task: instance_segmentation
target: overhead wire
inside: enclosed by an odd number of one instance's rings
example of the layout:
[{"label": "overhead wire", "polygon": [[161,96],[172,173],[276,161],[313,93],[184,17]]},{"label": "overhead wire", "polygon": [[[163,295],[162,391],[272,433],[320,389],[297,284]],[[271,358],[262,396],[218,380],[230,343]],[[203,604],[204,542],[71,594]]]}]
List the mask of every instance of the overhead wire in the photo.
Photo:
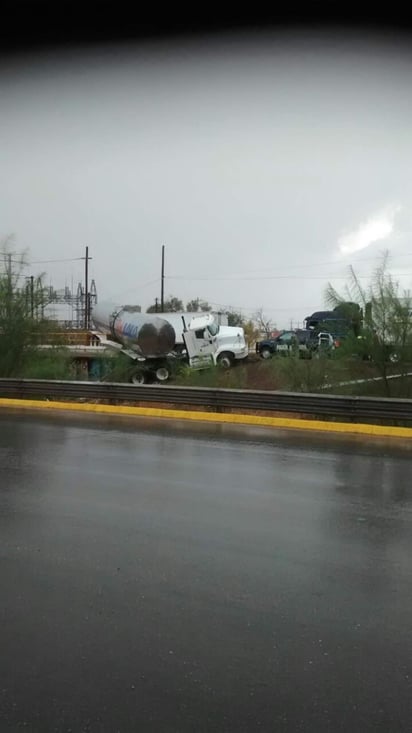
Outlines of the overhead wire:
[{"label": "overhead wire", "polygon": [[[358,264],[360,262],[373,261],[377,262],[377,256],[370,256],[368,257],[364,257],[358,258],[352,263],[345,264],[336,260],[329,260],[325,261],[294,264],[286,265],[287,269],[299,269],[303,268],[305,269],[316,268],[322,266],[326,266],[333,265],[343,267],[347,269]],[[412,252],[408,253],[390,254],[390,259],[400,257],[412,257]],[[251,273],[268,272],[268,267],[251,270],[247,271]],[[286,267],[276,268],[281,271]],[[240,273],[241,276],[244,273]]]},{"label": "overhead wire", "polygon": [[[242,281],[253,281],[276,280],[322,280],[324,281],[329,279],[338,280],[348,280],[348,275],[335,275],[335,274],[311,276],[304,274],[301,275],[279,275],[256,277],[244,276],[238,277],[220,276],[216,277],[212,276],[208,277],[197,277],[192,275],[178,276],[165,276],[165,279],[170,280],[179,280],[202,281],[208,282],[215,281],[237,282]],[[365,275],[357,275],[358,279],[370,279],[370,274]],[[405,272],[401,273],[397,273],[397,276],[408,276],[412,274],[411,272]]]},{"label": "overhead wire", "polygon": [[131,292],[136,292],[137,289],[143,289],[152,285],[158,284],[160,282],[160,278],[159,277],[155,279],[147,282],[143,284],[137,284],[132,288],[122,291],[122,295],[125,295]]},{"label": "overhead wire", "polygon": [[43,264],[62,263],[80,261],[86,259],[83,257],[78,257],[76,258],[62,259],[40,260],[34,260],[27,263],[27,267],[35,264]]}]

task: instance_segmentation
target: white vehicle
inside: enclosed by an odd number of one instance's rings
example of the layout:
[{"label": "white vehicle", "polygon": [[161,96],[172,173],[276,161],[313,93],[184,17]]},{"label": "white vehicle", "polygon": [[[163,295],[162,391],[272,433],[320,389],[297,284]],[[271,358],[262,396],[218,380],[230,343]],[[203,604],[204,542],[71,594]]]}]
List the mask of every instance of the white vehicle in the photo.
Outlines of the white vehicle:
[{"label": "white vehicle", "polygon": [[193,369],[201,369],[216,363],[229,368],[235,361],[246,357],[248,353],[243,329],[220,326],[215,315],[210,313],[182,314],[143,314],[132,306],[118,306],[112,303],[105,303],[94,306],[92,320],[97,331],[101,334],[100,338],[102,345],[119,349],[136,361],[136,369],[132,377],[132,382],[140,384],[153,378],[163,382],[168,380],[177,359],[183,360]]},{"label": "white vehicle", "polygon": [[[185,349],[183,329],[183,323],[189,324],[189,330],[196,330],[198,339],[202,340],[202,318],[208,319],[207,322],[213,331],[216,338],[215,344],[214,363],[221,364],[222,366],[229,367],[233,365],[235,361],[242,360],[248,356],[248,349],[243,328],[239,327],[231,327],[226,325],[222,325],[222,314],[208,312],[200,313],[171,312],[159,314],[159,316],[171,324],[175,331],[176,337],[176,350],[181,351]],[[224,315],[224,323],[227,324],[227,317]]]}]

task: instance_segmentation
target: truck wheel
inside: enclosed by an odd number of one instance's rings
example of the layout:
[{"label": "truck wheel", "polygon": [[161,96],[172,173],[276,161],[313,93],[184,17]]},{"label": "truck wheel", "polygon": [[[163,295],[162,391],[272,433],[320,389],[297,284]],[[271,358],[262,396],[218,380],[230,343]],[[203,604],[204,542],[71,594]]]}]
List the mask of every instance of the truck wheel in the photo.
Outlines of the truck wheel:
[{"label": "truck wheel", "polygon": [[230,368],[232,366],[233,362],[233,358],[231,354],[227,352],[224,352],[218,356],[217,361],[218,365],[226,369]]},{"label": "truck wheel", "polygon": [[400,357],[399,356],[396,352],[392,352],[389,357],[390,362],[392,363],[396,363],[398,362]]},{"label": "truck wheel", "polygon": [[261,358],[266,359],[267,359],[271,358],[272,354],[270,350],[267,348],[263,348],[261,352],[260,351]]},{"label": "truck wheel", "polygon": [[165,367],[160,367],[155,371],[156,379],[160,382],[166,382],[169,378],[170,374],[169,370]]},{"label": "truck wheel", "polygon": [[147,379],[147,375],[143,372],[137,372],[132,376],[131,381],[134,385],[142,385],[146,383]]}]

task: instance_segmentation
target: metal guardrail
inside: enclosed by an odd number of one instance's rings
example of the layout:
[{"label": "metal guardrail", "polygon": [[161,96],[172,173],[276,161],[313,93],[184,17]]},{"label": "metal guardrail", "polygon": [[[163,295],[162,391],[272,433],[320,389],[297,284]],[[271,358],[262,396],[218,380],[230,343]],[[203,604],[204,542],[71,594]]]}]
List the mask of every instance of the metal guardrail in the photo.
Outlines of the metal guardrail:
[{"label": "metal guardrail", "polygon": [[203,407],[218,412],[227,410],[248,411],[262,411],[272,413],[285,413],[355,422],[383,422],[387,424],[395,424],[412,425],[412,400],[406,399],[342,396],[250,390],[221,389],[156,385],[133,386],[128,384],[92,382],[0,379],[0,397],[27,399],[103,400],[113,402],[123,402],[183,405],[188,409],[192,407]]}]

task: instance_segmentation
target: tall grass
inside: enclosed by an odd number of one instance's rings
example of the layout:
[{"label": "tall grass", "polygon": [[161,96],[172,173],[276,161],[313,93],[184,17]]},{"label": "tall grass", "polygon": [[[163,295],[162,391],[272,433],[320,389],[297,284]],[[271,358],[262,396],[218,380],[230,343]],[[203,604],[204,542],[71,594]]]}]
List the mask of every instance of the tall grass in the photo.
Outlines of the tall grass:
[{"label": "tall grass", "polygon": [[27,356],[15,376],[28,379],[70,380],[76,378],[76,374],[71,362],[72,358],[70,353],[63,349],[58,348],[45,351],[39,350],[34,350],[27,354]]}]

